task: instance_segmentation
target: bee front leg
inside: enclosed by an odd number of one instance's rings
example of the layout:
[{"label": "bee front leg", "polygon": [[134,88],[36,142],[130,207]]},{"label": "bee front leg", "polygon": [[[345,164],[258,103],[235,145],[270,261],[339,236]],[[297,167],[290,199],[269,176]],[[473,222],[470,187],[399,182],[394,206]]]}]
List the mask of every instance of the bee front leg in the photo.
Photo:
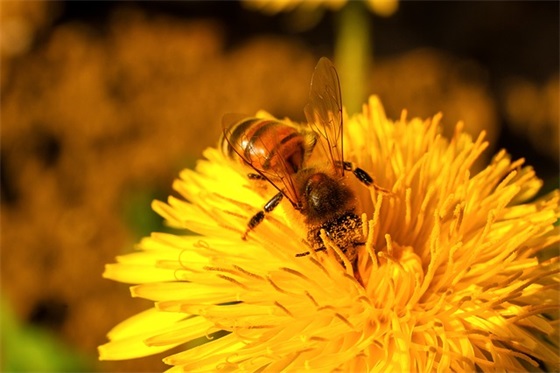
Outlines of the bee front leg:
[{"label": "bee front leg", "polygon": [[357,179],[367,186],[371,186],[377,191],[384,194],[392,194],[388,189],[383,188],[376,184],[371,176],[364,170],[356,166],[352,162],[342,161],[342,166],[345,171],[350,171],[354,174]]},{"label": "bee front leg", "polygon": [[279,204],[283,198],[282,192],[280,192],[275,195],[264,205],[263,209],[252,216],[248,223],[247,228],[242,237],[243,240],[246,240],[248,233],[260,224],[264,220],[266,212],[269,213],[275,209]]}]

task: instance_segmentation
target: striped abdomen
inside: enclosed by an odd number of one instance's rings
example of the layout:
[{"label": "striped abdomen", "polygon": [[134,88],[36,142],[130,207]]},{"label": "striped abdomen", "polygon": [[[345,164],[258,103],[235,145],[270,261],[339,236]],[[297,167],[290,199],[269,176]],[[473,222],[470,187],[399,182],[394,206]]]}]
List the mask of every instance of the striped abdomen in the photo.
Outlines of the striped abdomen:
[{"label": "striped abdomen", "polygon": [[316,139],[313,133],[283,122],[276,120],[257,118],[246,118],[234,123],[224,130],[220,145],[223,153],[230,158],[238,160],[251,166],[258,171],[265,172],[271,172],[280,176],[286,174],[291,175],[297,173],[303,166],[305,161],[314,147]]}]

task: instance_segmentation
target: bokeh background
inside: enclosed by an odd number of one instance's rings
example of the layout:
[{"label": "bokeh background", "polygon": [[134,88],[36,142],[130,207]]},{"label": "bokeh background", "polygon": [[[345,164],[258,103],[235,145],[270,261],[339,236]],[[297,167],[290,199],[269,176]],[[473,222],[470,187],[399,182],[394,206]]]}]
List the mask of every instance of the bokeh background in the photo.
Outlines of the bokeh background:
[{"label": "bokeh background", "polygon": [[559,132],[559,2],[402,2],[387,6],[343,1],[299,4],[284,0],[285,9],[247,2],[46,2],[1,0],[0,4],[1,102],[1,225],[0,370],[9,371],[153,372],[166,369],[159,356],[120,362],[97,362],[96,346],[105,342],[105,333],[120,321],[150,306],[149,302],[130,298],[127,286],[102,279],[103,265],[134,249],[134,244],[149,232],[167,230],[149,204],[170,194],[172,181],[183,167],[192,167],[204,148],[215,145],[221,130],[221,117],[226,113],[253,113],[262,108],[277,116],[302,120],[313,68],[320,56],[327,56],[337,63],[347,104],[354,111],[372,93],[380,96],[388,116],[396,119],[405,107],[411,116],[427,117],[443,111],[447,134],[460,119],[474,136],[484,129],[492,145],[486,156],[505,146],[515,158],[525,157],[545,182],[543,193],[558,187]]}]

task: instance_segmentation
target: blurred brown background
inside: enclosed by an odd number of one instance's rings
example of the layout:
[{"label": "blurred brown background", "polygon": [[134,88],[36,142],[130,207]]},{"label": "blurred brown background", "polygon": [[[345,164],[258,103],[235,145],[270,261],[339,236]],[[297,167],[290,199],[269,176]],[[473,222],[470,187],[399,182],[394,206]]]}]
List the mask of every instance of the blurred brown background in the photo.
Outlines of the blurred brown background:
[{"label": "blurred brown background", "polygon": [[[171,192],[171,182],[183,167],[192,167],[203,149],[215,144],[220,133],[222,115],[229,112],[253,113],[260,109],[301,120],[313,67],[320,56],[333,57],[340,12],[322,8],[269,15],[237,2],[59,2],[1,1],[0,6],[1,94],[1,295],[1,371],[164,371],[160,356],[123,362],[97,362],[96,346],[105,342],[105,333],[118,322],[151,305],[147,302],[129,297],[127,286],[102,279],[103,266],[117,255],[132,251],[135,242],[151,231],[167,229],[150,209],[151,199],[165,199]],[[385,18],[369,12],[366,17],[371,24],[372,58],[365,83],[367,92],[380,95],[389,117],[399,118],[401,109],[407,108],[410,116],[428,117],[442,110],[448,134],[458,120],[465,120],[467,130],[475,135],[487,129],[493,151],[505,146],[516,158],[525,157],[545,182],[545,192],[558,186],[559,102],[559,2],[402,2],[394,15]]]}]

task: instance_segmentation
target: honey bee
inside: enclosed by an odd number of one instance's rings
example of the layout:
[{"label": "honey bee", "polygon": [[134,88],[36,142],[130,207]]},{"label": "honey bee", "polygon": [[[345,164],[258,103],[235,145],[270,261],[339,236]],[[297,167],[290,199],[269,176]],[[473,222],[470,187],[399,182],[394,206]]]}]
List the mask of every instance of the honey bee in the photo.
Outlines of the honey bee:
[{"label": "honey bee", "polygon": [[[358,247],[366,242],[362,232],[362,220],[356,213],[358,201],[347,182],[345,172],[351,172],[365,185],[386,194],[386,190],[376,185],[369,174],[343,158],[343,122],[342,103],[339,79],[335,68],[331,61],[324,57],[317,64],[311,82],[309,101],[304,110],[307,121],[307,125],[297,125],[273,119],[224,117],[224,131],[220,141],[221,150],[228,157],[251,167],[255,172],[248,175],[252,179],[266,180],[279,191],[249,221],[243,239],[262,222],[267,214],[272,212],[285,197],[292,204],[293,208],[301,213],[308,228],[307,241],[313,251],[326,250],[321,235],[322,229],[331,241],[338,246],[352,264],[356,260]],[[304,256],[311,252],[305,252],[296,256]]]}]

